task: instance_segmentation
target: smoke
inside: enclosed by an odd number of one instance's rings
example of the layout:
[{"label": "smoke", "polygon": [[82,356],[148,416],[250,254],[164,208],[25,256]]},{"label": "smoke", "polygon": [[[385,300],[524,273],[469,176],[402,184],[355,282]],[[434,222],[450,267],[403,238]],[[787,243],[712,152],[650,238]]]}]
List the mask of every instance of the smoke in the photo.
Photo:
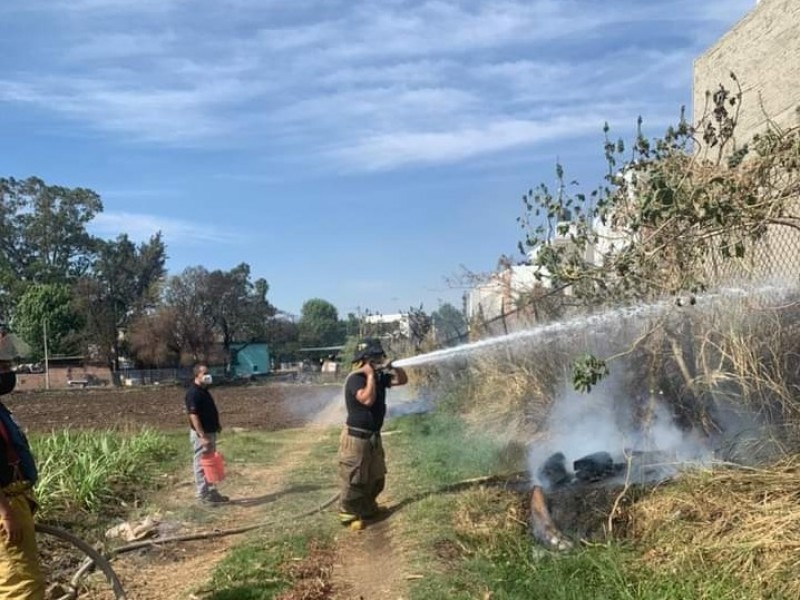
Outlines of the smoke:
[{"label": "smoke", "polygon": [[290,400],[284,404],[296,420],[303,424],[308,424],[318,426],[330,425],[341,421],[335,420],[336,416],[333,409],[336,399],[341,396],[340,386],[329,385],[301,384],[289,383],[282,386]]},{"label": "smoke", "polygon": [[387,418],[392,418],[412,414],[428,413],[433,407],[433,399],[425,394],[418,395],[412,387],[404,386],[405,387],[394,388],[387,391]]},{"label": "smoke", "polygon": [[[342,385],[329,386],[300,389],[293,396],[293,409],[298,415],[302,415],[309,423],[316,426],[339,425],[344,424],[347,416]],[[432,407],[432,400],[425,396],[416,395],[410,387],[404,386],[387,390],[387,418],[392,418],[404,415],[428,412]]]},{"label": "smoke", "polygon": [[708,463],[715,455],[710,441],[693,431],[683,431],[675,421],[670,410],[657,391],[638,398],[625,394],[618,378],[612,374],[587,394],[577,392],[565,385],[561,395],[556,399],[542,430],[547,432],[530,444],[528,454],[528,467],[536,484],[546,488],[553,482],[541,474],[546,460],[556,453],[562,452],[568,475],[574,476],[573,464],[576,460],[600,452],[608,453],[624,479],[627,465],[631,467],[631,474],[640,482],[664,479],[673,475],[683,466]]}]

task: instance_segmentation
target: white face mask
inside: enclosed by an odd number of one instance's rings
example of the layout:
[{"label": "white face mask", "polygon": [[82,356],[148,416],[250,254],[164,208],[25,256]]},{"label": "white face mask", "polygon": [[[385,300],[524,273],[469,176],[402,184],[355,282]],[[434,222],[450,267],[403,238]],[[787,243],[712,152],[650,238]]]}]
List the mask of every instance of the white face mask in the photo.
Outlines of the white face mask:
[{"label": "white face mask", "polygon": [[206,385],[210,385],[212,383],[213,379],[211,374],[207,373],[203,375],[200,382]]}]

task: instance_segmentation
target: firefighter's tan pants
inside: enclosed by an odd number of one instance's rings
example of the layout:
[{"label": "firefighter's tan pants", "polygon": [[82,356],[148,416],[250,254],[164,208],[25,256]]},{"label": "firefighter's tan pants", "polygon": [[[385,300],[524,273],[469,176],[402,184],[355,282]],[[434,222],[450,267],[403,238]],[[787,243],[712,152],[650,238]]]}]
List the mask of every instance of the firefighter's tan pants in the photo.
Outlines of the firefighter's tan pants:
[{"label": "firefighter's tan pants", "polygon": [[35,535],[33,513],[26,493],[16,493],[12,492],[6,494],[14,516],[23,531],[22,541],[16,545],[10,544],[4,531],[0,531],[0,599],[7,600],[43,600],[45,595],[45,586],[44,579],[40,566]]},{"label": "firefighter's tan pants", "polygon": [[340,499],[340,511],[363,517],[373,515],[377,510],[376,498],[383,491],[386,473],[385,456],[380,435],[375,435],[368,439],[359,438],[348,434],[346,427],[340,436],[339,455],[339,473],[341,494]]}]

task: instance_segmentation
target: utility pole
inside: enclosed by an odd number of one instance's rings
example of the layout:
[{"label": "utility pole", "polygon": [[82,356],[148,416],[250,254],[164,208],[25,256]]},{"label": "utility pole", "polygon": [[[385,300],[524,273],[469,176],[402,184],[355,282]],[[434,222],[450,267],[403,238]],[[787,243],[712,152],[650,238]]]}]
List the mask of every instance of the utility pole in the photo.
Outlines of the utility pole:
[{"label": "utility pole", "polygon": [[44,348],[45,378],[45,386],[46,390],[50,390],[49,365],[48,347],[47,324],[46,318],[43,322],[43,338],[44,336],[43,344]]}]

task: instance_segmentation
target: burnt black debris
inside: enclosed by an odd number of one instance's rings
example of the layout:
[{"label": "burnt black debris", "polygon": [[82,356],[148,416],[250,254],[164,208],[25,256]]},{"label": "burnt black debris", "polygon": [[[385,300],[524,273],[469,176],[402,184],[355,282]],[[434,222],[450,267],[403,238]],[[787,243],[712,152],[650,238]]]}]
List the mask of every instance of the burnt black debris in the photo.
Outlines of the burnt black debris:
[{"label": "burnt black debris", "polygon": [[608,452],[595,452],[574,461],[573,466],[576,478],[581,481],[588,481],[593,482],[612,477],[623,471],[625,467],[625,463],[614,463],[613,459]]},{"label": "burnt black debris", "polygon": [[547,459],[537,473],[539,478],[546,487],[556,486],[568,483],[571,479],[571,475],[568,473],[566,465],[566,458],[564,454],[560,452],[556,452]]}]

